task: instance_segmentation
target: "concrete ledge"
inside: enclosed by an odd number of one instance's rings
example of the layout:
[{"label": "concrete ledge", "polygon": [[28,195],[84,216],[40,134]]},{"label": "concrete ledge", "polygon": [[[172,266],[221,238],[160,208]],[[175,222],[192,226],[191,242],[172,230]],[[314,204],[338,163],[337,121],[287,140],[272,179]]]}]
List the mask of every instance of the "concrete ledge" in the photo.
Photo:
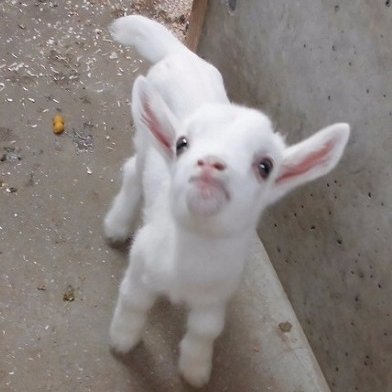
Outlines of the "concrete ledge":
[{"label": "concrete ledge", "polygon": [[[252,253],[250,261],[247,266],[241,287],[234,299],[229,314],[227,324],[227,331],[219,344],[224,344],[233,340],[240,346],[247,361],[248,372],[254,371],[252,383],[247,385],[238,385],[238,389],[229,390],[252,390],[294,392],[330,391],[289,301],[260,240],[255,236],[252,246]],[[234,357],[235,348],[231,347],[230,354]],[[253,351],[252,355],[246,355],[247,350]],[[238,384],[243,377],[239,377]]]}]

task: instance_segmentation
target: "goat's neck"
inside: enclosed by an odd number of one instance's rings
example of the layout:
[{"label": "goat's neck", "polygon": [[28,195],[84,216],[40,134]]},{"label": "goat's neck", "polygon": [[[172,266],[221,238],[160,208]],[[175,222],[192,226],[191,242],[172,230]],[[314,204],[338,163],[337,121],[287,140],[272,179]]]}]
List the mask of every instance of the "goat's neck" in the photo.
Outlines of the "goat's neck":
[{"label": "goat's neck", "polygon": [[242,266],[246,258],[248,252],[251,235],[251,233],[242,233],[235,236],[211,236],[200,232],[194,231],[182,226],[176,225],[175,234],[176,252],[180,262],[185,259],[196,261],[203,264],[204,260],[208,264],[238,264],[238,266]]}]

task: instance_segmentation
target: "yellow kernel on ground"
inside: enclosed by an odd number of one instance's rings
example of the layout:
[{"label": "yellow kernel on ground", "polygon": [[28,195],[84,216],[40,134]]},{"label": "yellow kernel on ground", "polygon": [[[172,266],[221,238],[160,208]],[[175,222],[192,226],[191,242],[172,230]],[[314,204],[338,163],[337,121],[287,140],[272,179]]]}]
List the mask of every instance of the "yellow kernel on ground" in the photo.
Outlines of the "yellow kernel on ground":
[{"label": "yellow kernel on ground", "polygon": [[65,121],[64,120],[63,116],[59,115],[61,114],[56,114],[53,119],[53,123],[60,122],[64,124]]},{"label": "yellow kernel on ground", "polygon": [[62,116],[58,114],[54,116],[53,121],[53,132],[56,134],[60,134],[65,131],[64,122],[65,122],[63,116]]},{"label": "yellow kernel on ground", "polygon": [[53,132],[56,134],[62,134],[60,133],[64,132],[64,123],[60,122],[54,122],[53,125]]}]

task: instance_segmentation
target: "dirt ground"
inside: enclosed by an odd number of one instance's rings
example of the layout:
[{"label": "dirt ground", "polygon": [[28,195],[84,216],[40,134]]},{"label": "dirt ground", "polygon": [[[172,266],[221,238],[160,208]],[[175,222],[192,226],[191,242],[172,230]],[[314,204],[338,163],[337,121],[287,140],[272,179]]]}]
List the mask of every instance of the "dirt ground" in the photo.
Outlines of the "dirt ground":
[{"label": "dirt ground", "polygon": [[[114,0],[21,0],[2,0],[0,4],[0,216],[0,388],[1,392],[82,391],[107,392],[180,391],[189,389],[177,375],[178,344],[184,331],[184,312],[162,300],[153,310],[142,344],[128,356],[116,357],[109,350],[108,329],[121,277],[127,262],[127,251],[107,247],[102,234],[102,219],[120,184],[120,167],[132,151],[129,100],[132,83],[136,76],[148,68],[131,49],[122,48],[110,39],[106,26],[116,17],[134,12],[150,15],[171,26],[179,37],[184,36],[189,14],[189,1],[147,2]],[[207,391],[280,391],[261,343],[260,331],[268,331],[286,345],[291,344],[285,333],[279,331],[278,322],[287,322],[286,317],[268,322],[268,316],[255,312],[258,285],[245,280],[245,284],[230,308],[227,328],[217,343],[213,377]],[[59,135],[52,133],[52,118],[59,113],[65,119],[65,132]],[[279,347],[268,336],[263,346]],[[284,348],[273,357],[283,363]],[[256,280],[257,274],[253,272],[250,276]]]}]

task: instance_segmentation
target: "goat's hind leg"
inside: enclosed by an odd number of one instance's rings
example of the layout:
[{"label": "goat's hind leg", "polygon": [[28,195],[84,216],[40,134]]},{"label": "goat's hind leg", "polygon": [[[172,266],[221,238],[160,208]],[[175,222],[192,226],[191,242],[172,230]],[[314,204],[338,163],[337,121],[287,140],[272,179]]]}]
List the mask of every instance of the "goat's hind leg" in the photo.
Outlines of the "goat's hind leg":
[{"label": "goat's hind leg", "polygon": [[135,222],[139,208],[139,203],[141,202],[142,194],[141,174],[138,167],[137,154],[126,161],[123,167],[123,177],[121,189],[114,199],[111,207],[104,220],[104,233],[109,242],[124,242],[131,235],[132,226]]}]

